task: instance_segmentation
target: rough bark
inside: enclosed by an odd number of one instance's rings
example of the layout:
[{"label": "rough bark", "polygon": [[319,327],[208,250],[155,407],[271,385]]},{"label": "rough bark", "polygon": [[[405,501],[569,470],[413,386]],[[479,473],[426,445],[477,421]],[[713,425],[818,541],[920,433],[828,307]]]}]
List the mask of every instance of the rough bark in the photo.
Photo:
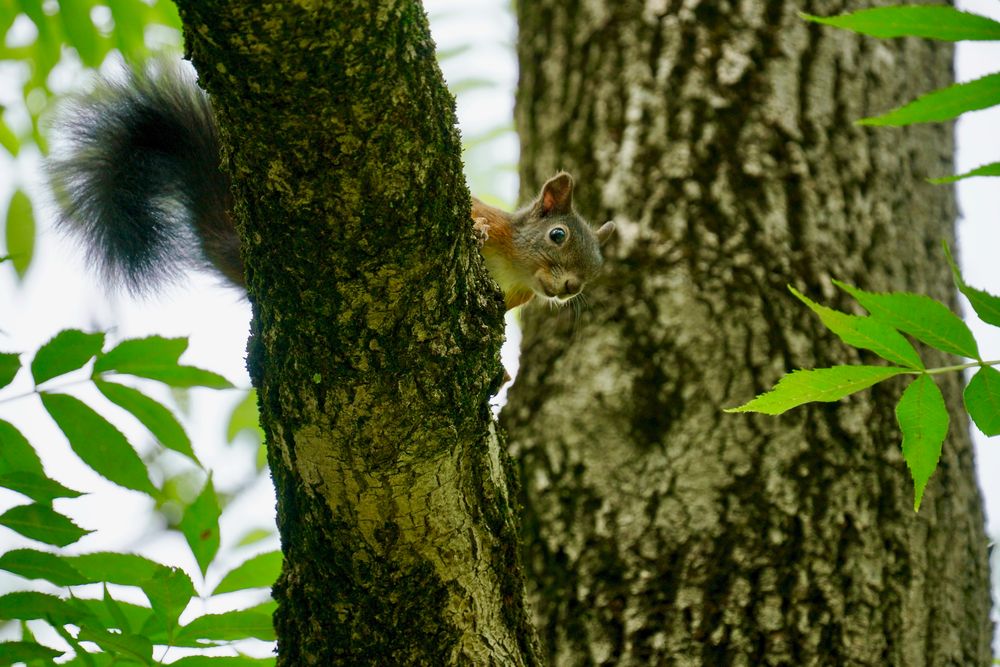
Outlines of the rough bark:
[{"label": "rough bark", "polygon": [[[879,41],[805,24],[796,11],[831,15],[868,2],[534,0],[518,2],[520,78],[516,116],[522,143],[522,183],[536,183],[560,167],[578,175],[577,207],[594,220],[615,219],[619,229],[602,282],[589,289],[589,307],[581,313],[525,312],[522,369],[502,415],[523,482],[525,562],[543,648],[554,665],[985,665],[991,662],[987,548],[958,376],[938,377],[952,412],[952,429],[918,515],[912,510],[912,485],[901,455],[893,408],[902,384],[890,384],[837,404],[804,407],[777,418],[722,413],[768,388],[789,369],[879,360],[843,347],[786,291],[787,284],[836,307],[853,308],[831,284],[831,276],[872,290],[903,289],[953,299],[939,240],[952,240],[955,211],[951,189],[925,184],[926,176],[951,173],[952,128],[862,129],[851,124],[950,81],[951,47],[918,40]],[[927,363],[948,361],[927,352]]]},{"label": "rough bark", "polygon": [[452,100],[438,70],[424,12],[418,0],[275,3],[179,1],[187,46],[217,112],[231,170],[253,314],[248,364],[257,389],[275,485],[285,565],[275,589],[279,665],[532,664],[535,660],[534,637],[527,624],[512,507],[510,466],[492,423],[487,401],[500,379],[501,300],[485,273],[473,243]]}]

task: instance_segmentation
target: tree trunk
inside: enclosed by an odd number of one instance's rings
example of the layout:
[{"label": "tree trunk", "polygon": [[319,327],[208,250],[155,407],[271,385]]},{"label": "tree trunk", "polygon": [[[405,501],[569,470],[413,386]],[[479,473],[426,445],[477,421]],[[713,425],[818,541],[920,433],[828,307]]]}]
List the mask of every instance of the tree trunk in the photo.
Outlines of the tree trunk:
[{"label": "tree trunk", "polygon": [[838,404],[807,406],[777,418],[722,413],[770,387],[788,369],[878,361],[839,344],[786,290],[787,283],[836,308],[856,309],[829,282],[832,276],[871,290],[905,289],[954,300],[939,240],[953,240],[953,191],[924,183],[924,177],[951,173],[952,135],[949,125],[863,130],[851,121],[879,113],[950,80],[951,47],[922,40],[878,41],[804,23],[796,11],[825,14],[856,9],[869,3],[649,1],[519,1],[521,75],[516,112],[522,147],[521,183],[537,183],[561,167],[578,175],[577,207],[596,222],[613,217],[619,228],[602,281],[588,290],[589,307],[580,313],[525,312],[522,366],[503,416],[523,484],[525,563],[539,635],[553,665],[987,665],[990,661],[990,603],[984,523],[957,375],[938,377],[953,415],[951,433],[917,515],[893,410],[902,385],[881,386]]},{"label": "tree trunk", "polygon": [[502,303],[477,256],[469,221],[470,198],[463,179],[453,105],[437,66],[424,12],[417,0],[337,0],[289,4],[187,0],[179,2],[187,46],[217,113],[231,173],[254,317],[248,364],[260,397],[262,424],[267,435],[285,563],[276,588],[279,665],[354,665],[533,664],[536,650],[525,610],[509,464],[494,427],[487,402],[501,380],[498,351],[502,333]]}]

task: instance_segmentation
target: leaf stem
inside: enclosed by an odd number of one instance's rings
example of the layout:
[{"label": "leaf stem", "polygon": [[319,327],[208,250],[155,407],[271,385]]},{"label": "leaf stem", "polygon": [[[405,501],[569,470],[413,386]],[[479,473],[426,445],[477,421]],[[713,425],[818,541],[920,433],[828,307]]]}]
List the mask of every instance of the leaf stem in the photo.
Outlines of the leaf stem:
[{"label": "leaf stem", "polygon": [[[0,398],[0,404],[14,401],[42,393],[44,391],[50,391],[50,389],[41,390],[36,385],[33,390],[12,396]],[[93,378],[88,377],[53,386],[53,390],[60,390],[85,383],[91,380]]]},{"label": "leaf stem", "polygon": [[1000,364],[1000,359],[987,361],[977,361],[963,364],[927,369],[923,371],[914,371],[914,374],[926,374],[931,375],[964,370],[970,368],[992,366]]}]

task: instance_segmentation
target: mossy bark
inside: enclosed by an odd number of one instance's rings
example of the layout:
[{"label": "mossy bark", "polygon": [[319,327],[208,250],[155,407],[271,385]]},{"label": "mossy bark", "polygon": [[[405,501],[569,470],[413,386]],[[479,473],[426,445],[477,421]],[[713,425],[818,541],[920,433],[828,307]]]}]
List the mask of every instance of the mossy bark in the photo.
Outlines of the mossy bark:
[{"label": "mossy bark", "polygon": [[276,492],[285,566],[275,589],[279,665],[534,664],[534,636],[527,622],[517,550],[511,470],[490,415],[488,401],[502,375],[498,357],[503,305],[476,252],[469,219],[470,199],[462,174],[453,104],[437,66],[424,11],[417,0],[340,0],[276,3],[179,1],[187,47],[216,110],[231,172],[253,314],[248,364],[257,389]]},{"label": "mossy bark", "polygon": [[[957,375],[937,377],[952,413],[951,432],[917,515],[893,410],[903,383],[889,383],[839,403],[804,407],[778,418],[722,413],[770,387],[788,369],[884,361],[841,345],[785,288],[790,283],[814,299],[847,310],[857,308],[831,284],[831,276],[873,290],[905,289],[955,301],[939,241],[953,238],[953,191],[925,183],[925,177],[951,173],[952,133],[947,123],[900,129],[865,129],[851,124],[951,81],[951,46],[913,39],[880,41],[804,23],[796,13],[830,14],[861,7],[868,2],[535,0],[518,2],[520,79],[516,117],[522,144],[522,183],[535,183],[562,167],[578,176],[577,206],[586,216],[618,222],[603,281],[588,289],[588,306],[581,314],[526,311],[521,371],[502,416],[523,481],[525,559],[539,633],[552,665],[986,665],[990,663],[989,583],[983,518]],[[944,355],[925,354],[927,363],[947,363]]]}]

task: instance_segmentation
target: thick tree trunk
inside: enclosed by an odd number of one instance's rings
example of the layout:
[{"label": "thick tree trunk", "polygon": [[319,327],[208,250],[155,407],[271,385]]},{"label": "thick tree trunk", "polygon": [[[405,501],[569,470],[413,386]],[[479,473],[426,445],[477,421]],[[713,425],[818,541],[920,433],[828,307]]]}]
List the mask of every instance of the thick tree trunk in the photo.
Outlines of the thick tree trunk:
[{"label": "thick tree trunk", "polygon": [[522,183],[535,183],[562,167],[578,175],[577,205],[586,216],[615,219],[620,227],[602,283],[592,288],[583,314],[526,311],[522,367],[503,417],[522,476],[526,567],[539,633],[553,665],[985,665],[991,662],[987,546],[957,375],[939,378],[952,411],[952,429],[918,515],[912,511],[912,486],[900,449],[893,409],[900,387],[879,388],[838,404],[806,407],[777,418],[722,413],[764,390],[788,369],[875,360],[841,346],[785,289],[789,282],[817,300],[852,309],[829,281],[832,276],[873,290],[904,289],[952,298],[939,240],[951,239],[955,209],[950,189],[925,184],[926,176],[949,173],[953,142],[949,126],[872,130],[850,124],[950,81],[951,49],[918,39],[882,42],[803,23],[796,11],[824,14],[862,7],[861,2],[562,1],[519,1],[521,79],[516,114],[522,141]]},{"label": "thick tree trunk", "polygon": [[469,217],[470,200],[462,174],[452,99],[442,83],[422,6],[417,0],[286,3],[179,1],[187,44],[218,115],[231,171],[254,315],[248,361],[260,401],[276,490],[285,566],[276,588],[279,665],[355,665],[534,664],[534,636],[527,623],[511,493],[511,469],[493,426],[487,402],[500,380],[501,302],[477,257]]}]

